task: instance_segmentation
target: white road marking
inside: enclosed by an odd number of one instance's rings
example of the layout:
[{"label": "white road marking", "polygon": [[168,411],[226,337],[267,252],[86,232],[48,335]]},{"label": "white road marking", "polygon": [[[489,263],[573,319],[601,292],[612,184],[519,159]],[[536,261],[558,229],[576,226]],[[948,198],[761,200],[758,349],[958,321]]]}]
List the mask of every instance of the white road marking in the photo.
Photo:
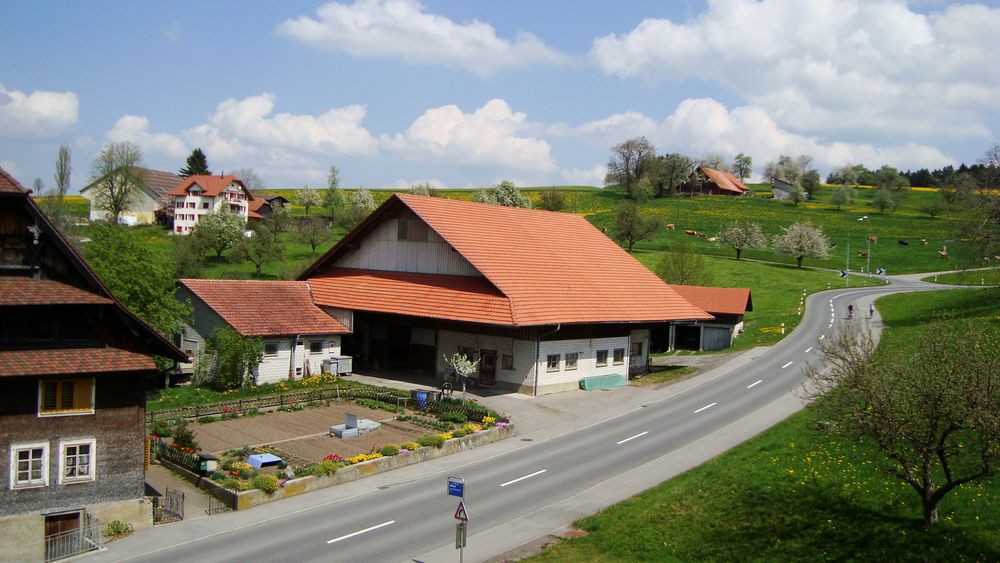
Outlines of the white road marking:
[{"label": "white road marking", "polygon": [[716,405],[718,403],[714,402],[710,404],[700,408],[694,411],[695,414],[699,413],[703,411]]},{"label": "white road marking", "polygon": [[640,437],[644,435],[648,434],[648,431],[643,431],[643,432],[617,442],[616,444],[619,445]]},{"label": "white road marking", "polygon": [[395,520],[391,520],[362,530],[361,530],[333,539],[327,541],[328,544],[332,544],[340,541],[354,537],[364,533],[372,531],[395,523]]},{"label": "white road marking", "polygon": [[789,361],[789,362],[784,365],[783,365],[781,369],[784,369],[788,367],[793,364],[793,361]]},{"label": "white road marking", "polygon": [[544,469],[539,471],[538,471],[507,482],[500,485],[500,487],[504,487],[535,476],[539,475],[548,471]]},{"label": "white road marking", "polygon": [[763,380],[758,380],[753,383],[747,386],[747,389],[753,388],[755,386],[761,383],[762,381]]},{"label": "white road marking", "polygon": [[821,337],[820,335],[819,340],[821,340],[825,339],[825,334],[821,334]]},{"label": "white road marking", "polygon": [[806,349],[804,353],[808,353],[812,351],[813,349],[813,347],[810,347]]}]

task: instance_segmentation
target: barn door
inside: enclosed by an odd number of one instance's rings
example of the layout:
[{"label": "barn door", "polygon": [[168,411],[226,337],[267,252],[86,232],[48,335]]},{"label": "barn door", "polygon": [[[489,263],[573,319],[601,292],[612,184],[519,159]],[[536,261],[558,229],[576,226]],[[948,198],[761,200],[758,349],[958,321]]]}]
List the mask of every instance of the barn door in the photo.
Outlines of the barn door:
[{"label": "barn door", "polygon": [[480,363],[479,384],[486,386],[491,386],[495,385],[496,366],[497,351],[493,350],[486,350],[484,349],[480,351]]}]

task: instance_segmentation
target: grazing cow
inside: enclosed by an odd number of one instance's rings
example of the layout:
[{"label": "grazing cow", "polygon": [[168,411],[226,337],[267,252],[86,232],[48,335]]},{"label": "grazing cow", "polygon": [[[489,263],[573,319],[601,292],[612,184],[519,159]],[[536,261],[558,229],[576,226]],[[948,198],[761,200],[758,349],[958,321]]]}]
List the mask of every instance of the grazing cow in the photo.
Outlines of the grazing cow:
[{"label": "grazing cow", "polygon": [[909,245],[908,241],[901,239],[897,241],[900,246],[909,246]]},{"label": "grazing cow", "polygon": [[996,255],[995,257],[994,255],[994,259],[997,261],[1000,261],[1000,255]]},{"label": "grazing cow", "polygon": [[988,265],[990,262],[990,258],[989,256],[985,256],[984,255],[983,260],[984,265]]},{"label": "grazing cow", "polygon": [[695,235],[696,236],[700,238],[705,238],[706,236],[704,233],[696,232]]},{"label": "grazing cow", "polygon": [[707,240],[710,242],[715,242],[717,241],[717,237],[709,237]]},{"label": "grazing cow", "polygon": [[923,246],[927,246],[928,244],[928,240],[924,238],[921,239],[921,243]]},{"label": "grazing cow", "polygon": [[837,245],[837,241],[833,240],[830,245],[832,247],[830,248],[835,248]]},{"label": "grazing cow", "polygon": [[858,253],[858,257],[863,258],[869,257],[868,256],[868,252],[866,251],[861,251]]},{"label": "grazing cow", "polygon": [[670,231],[674,231],[675,229],[675,224],[671,223],[670,223],[666,225],[666,229]]},{"label": "grazing cow", "polygon": [[942,258],[946,258],[949,256],[946,245],[943,245],[941,250],[937,252],[939,257]]},{"label": "grazing cow", "polygon": [[872,235],[867,237],[867,242],[876,243],[878,242],[878,237],[874,235]]}]

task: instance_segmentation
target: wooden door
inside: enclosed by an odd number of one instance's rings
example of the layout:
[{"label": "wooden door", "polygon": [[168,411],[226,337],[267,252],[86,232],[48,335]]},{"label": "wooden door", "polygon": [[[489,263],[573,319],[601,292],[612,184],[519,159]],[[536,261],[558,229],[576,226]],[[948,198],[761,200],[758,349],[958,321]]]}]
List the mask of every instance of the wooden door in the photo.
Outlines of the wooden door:
[{"label": "wooden door", "polygon": [[495,385],[496,367],[497,351],[493,350],[487,350],[483,349],[480,352],[479,384],[486,386],[491,386]]},{"label": "wooden door", "polygon": [[45,556],[47,561],[72,556],[81,552],[81,538],[79,533],[81,512],[75,512],[64,514],[45,516]]}]

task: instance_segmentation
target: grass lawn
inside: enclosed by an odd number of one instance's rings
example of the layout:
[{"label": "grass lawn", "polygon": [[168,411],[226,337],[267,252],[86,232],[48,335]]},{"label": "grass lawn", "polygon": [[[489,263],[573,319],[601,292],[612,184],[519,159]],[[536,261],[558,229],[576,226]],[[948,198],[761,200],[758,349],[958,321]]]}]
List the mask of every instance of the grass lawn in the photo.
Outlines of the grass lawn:
[{"label": "grass lawn", "polygon": [[[869,444],[836,439],[816,429],[820,420],[816,409],[808,408],[766,432],[691,471],[577,523],[587,536],[558,542],[534,557],[533,561],[603,562],[608,561],[997,561],[1000,557],[1000,479],[964,486],[948,494],[939,505],[941,523],[924,530],[919,500],[910,487],[873,468],[880,454]],[[1000,300],[1000,289],[988,289],[896,295],[879,300],[878,305],[890,327],[884,334],[883,347],[905,347],[917,326],[941,310],[977,320],[983,330],[1000,330],[1000,315],[995,304]]]},{"label": "grass lawn", "polygon": [[980,286],[985,285],[1000,285],[1000,269],[995,268],[986,270],[973,270],[963,271],[929,277],[922,280],[924,281],[943,284],[964,285]]},{"label": "grass lawn", "polygon": [[685,376],[695,372],[699,369],[693,366],[671,365],[665,366],[652,366],[651,371],[645,374],[637,376],[628,383],[632,386],[644,387],[657,385],[671,381]]}]

